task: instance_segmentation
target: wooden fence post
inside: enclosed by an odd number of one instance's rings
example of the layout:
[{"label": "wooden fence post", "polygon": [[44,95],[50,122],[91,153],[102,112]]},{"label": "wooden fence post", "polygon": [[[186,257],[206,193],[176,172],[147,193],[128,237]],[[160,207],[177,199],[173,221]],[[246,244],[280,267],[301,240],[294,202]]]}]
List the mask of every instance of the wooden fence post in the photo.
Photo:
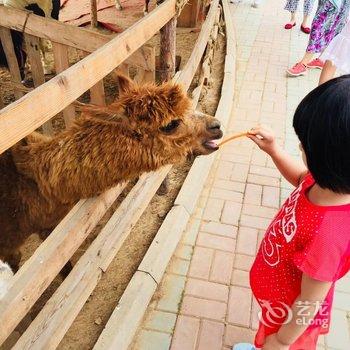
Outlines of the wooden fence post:
[{"label": "wooden fence post", "polygon": [[[175,73],[176,46],[176,32],[177,18],[175,15],[160,31],[160,68],[159,66],[160,74],[160,81],[166,81],[171,80]],[[165,0],[157,0],[157,5],[161,4]]]},{"label": "wooden fence post", "polygon": [[[17,83],[21,83],[21,76],[20,71],[15,53],[12,39],[10,29],[2,27],[0,27],[0,38],[6,57],[11,76],[12,81]],[[22,91],[15,89],[15,95],[16,99],[20,98],[24,95]]]},{"label": "wooden fence post", "polygon": [[98,24],[97,15],[97,0],[90,0],[90,4],[91,18],[91,27],[96,28],[97,28]]},{"label": "wooden fence post", "polygon": [[[33,81],[35,88],[45,83],[45,76],[40,54],[40,40],[38,37],[28,34],[24,35],[25,40],[28,58],[30,64]],[[48,135],[53,135],[54,133],[51,119],[42,125],[43,132]]]},{"label": "wooden fence post", "polygon": [[[53,49],[54,61],[56,72],[58,74],[69,68],[68,47],[68,46],[58,43],[52,42]],[[65,124],[66,128],[72,125],[74,121],[75,117],[75,108],[73,104],[72,104],[68,106],[62,111]]]}]

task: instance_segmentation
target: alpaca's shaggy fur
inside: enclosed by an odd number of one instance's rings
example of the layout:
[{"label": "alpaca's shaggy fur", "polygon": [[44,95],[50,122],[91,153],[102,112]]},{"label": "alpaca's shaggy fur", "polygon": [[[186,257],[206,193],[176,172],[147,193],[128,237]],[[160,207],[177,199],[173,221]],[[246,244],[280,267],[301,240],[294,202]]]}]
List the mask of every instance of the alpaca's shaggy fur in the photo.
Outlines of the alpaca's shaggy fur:
[{"label": "alpaca's shaggy fur", "polygon": [[13,273],[9,265],[0,260],[0,300],[4,297],[8,290],[9,282],[12,277],[13,277]]},{"label": "alpaca's shaggy fur", "polygon": [[207,115],[198,116],[190,110],[190,101],[180,86],[168,83],[160,86],[152,85],[137,86],[125,76],[119,76],[119,97],[117,101],[106,107],[87,105],[73,127],[52,138],[35,133],[27,137],[0,156],[0,258],[9,263],[16,270],[21,257],[19,248],[30,234],[36,232],[49,232],[64,216],[79,199],[94,196],[117,184],[127,180],[137,178],[140,174],[158,169],[164,165],[181,162],[190,154],[208,154],[217,149],[212,141],[222,136],[219,121]]}]

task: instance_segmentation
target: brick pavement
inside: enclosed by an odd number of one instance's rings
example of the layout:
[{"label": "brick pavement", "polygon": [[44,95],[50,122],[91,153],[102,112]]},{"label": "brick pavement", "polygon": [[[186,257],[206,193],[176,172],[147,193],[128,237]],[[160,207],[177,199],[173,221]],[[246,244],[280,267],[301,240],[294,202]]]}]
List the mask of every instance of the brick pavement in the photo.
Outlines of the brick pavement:
[{"label": "brick pavement", "polygon": [[[291,187],[280,175],[269,158],[248,140],[243,139],[227,145],[220,152],[202,194],[198,208],[189,223],[157,293],[148,310],[147,316],[136,338],[133,349],[150,350],[228,350],[237,342],[252,342],[257,325],[258,308],[249,287],[248,274],[259,244],[267,226],[282,202],[289,195]],[[285,78],[285,69],[301,56],[305,47],[307,37],[298,30],[286,31],[281,28],[288,18],[279,0],[266,0],[260,9],[253,9],[247,1],[231,7],[237,38],[237,56],[236,97],[228,134],[248,129],[258,123],[269,125],[274,129],[280,141],[292,155],[299,157],[298,143],[291,126],[291,121],[296,105],[307,92],[317,85],[318,72],[312,72],[306,77],[291,79]],[[350,277],[348,276],[338,283],[331,334],[320,339],[318,349],[341,350],[349,349]]]}]

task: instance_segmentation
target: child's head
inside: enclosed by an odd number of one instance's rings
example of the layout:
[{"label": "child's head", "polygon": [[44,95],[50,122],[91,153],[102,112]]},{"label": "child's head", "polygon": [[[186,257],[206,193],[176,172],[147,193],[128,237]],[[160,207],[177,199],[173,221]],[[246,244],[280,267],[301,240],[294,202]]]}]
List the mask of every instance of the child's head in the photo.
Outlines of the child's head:
[{"label": "child's head", "polygon": [[299,105],[294,116],[293,125],[305,153],[307,165],[317,184],[323,188],[326,188],[339,193],[350,193],[350,75],[344,75],[319,86],[308,94]]}]

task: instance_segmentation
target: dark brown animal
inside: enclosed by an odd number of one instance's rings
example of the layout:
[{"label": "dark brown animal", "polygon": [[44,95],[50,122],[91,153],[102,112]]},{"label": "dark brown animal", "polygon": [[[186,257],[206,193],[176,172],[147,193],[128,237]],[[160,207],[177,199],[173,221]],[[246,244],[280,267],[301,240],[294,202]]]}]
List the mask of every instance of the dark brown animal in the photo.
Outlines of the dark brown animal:
[{"label": "dark brown animal", "polygon": [[120,91],[118,100],[106,107],[87,105],[73,127],[52,138],[35,133],[27,137],[0,156],[0,259],[9,263],[14,270],[18,269],[18,265],[21,257],[20,247],[29,235],[36,232],[50,232],[79,199],[94,196],[119,183],[136,178],[142,173],[156,170],[165,165],[182,162],[189,154],[204,155],[214,152],[218,147],[213,140],[222,137],[219,120],[206,115],[198,115],[190,109],[190,100],[180,86],[168,83],[158,86],[151,84],[140,86],[134,84],[129,78],[119,76]]},{"label": "dark brown animal", "polygon": [[[25,65],[27,56],[25,51],[23,47],[23,33],[11,29],[11,35],[13,43],[15,53],[20,71],[21,79],[25,79]],[[46,3],[44,1],[38,2],[37,4],[35,0],[29,0],[22,5],[25,5],[24,9],[19,7],[23,4],[19,3],[18,8],[17,6],[14,8],[31,11],[36,15],[40,16],[45,17],[45,13],[41,6]],[[59,19],[60,5],[60,0],[47,0],[46,4],[51,2],[52,6],[51,17],[57,20]],[[8,64],[7,59],[0,39],[0,67],[4,67],[8,68]],[[13,7],[5,2],[5,6]]]}]

